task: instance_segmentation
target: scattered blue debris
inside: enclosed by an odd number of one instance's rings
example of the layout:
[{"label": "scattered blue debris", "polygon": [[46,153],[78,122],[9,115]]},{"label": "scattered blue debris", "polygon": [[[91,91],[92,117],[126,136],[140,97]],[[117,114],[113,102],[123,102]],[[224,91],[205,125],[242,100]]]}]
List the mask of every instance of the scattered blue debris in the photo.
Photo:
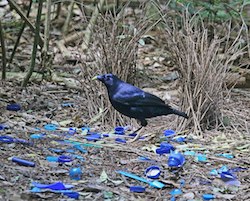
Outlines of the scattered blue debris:
[{"label": "scattered blue debris", "polygon": [[115,140],[116,143],[126,143],[126,140],[125,139],[117,138]]},{"label": "scattered blue debris", "polygon": [[58,162],[58,157],[54,156],[47,156],[46,159],[47,161],[52,162]]},{"label": "scattered blue debris", "polygon": [[50,184],[45,184],[34,182],[32,182],[32,185],[35,187],[43,189],[59,190],[65,190],[70,189],[74,187],[74,185],[64,184],[62,182],[58,182]]},{"label": "scattered blue debris", "polygon": [[44,129],[48,131],[54,131],[59,127],[57,125],[53,124],[48,124],[44,126]]},{"label": "scattered blue debris", "polygon": [[124,127],[120,126],[117,127],[113,130],[115,130],[115,134],[122,135],[126,134],[125,133],[125,131]]},{"label": "scattered blue debris", "polygon": [[44,133],[40,133],[36,134],[31,134],[30,137],[32,139],[41,139],[45,137],[47,135]]},{"label": "scattered blue debris", "polygon": [[63,155],[62,155],[58,157],[58,162],[61,163],[71,162],[73,159],[71,156]]},{"label": "scattered blue debris", "polygon": [[202,154],[197,154],[196,157],[196,161],[199,162],[207,162],[207,158],[206,155]]},{"label": "scattered blue debris", "polygon": [[164,134],[166,137],[171,137],[175,135],[177,133],[173,130],[166,130],[165,129]]},{"label": "scattered blue debris", "polygon": [[225,182],[226,184],[236,186],[240,186],[240,181],[238,181],[237,177],[229,171],[225,171],[227,172],[221,172],[220,175],[221,180]]},{"label": "scattered blue debris", "polygon": [[172,144],[166,143],[167,142],[163,142],[160,144],[160,148],[158,148],[156,149],[156,153],[161,155],[164,154],[168,154],[175,150],[175,149]]},{"label": "scattered blue debris", "polygon": [[195,156],[196,154],[196,152],[194,151],[186,151],[185,150],[184,155],[191,156]]},{"label": "scattered blue debris", "polygon": [[74,107],[74,103],[72,102],[65,102],[67,103],[62,103],[61,106],[64,107]]},{"label": "scattered blue debris", "polygon": [[100,140],[102,136],[100,135],[102,134],[94,133],[85,137],[88,141],[95,141]]},{"label": "scattered blue debris", "polygon": [[224,153],[220,154],[216,154],[216,156],[225,157],[223,158],[231,159],[235,157],[231,154],[227,153]]},{"label": "scattered blue debris", "polygon": [[87,153],[88,151],[86,149],[82,148],[81,144],[76,144],[78,145],[74,145],[73,148],[74,148],[82,153]]},{"label": "scattered blue debris", "polygon": [[182,194],[182,191],[179,189],[174,189],[170,191],[170,195],[175,196]]},{"label": "scattered blue debris", "polygon": [[204,199],[202,200],[208,200],[215,199],[215,195],[211,194],[203,194],[202,198]]},{"label": "scattered blue debris", "polygon": [[177,137],[172,140],[178,143],[181,143],[186,142],[186,138],[184,137]]},{"label": "scattered blue debris", "polygon": [[70,129],[69,127],[68,134],[72,135],[76,133],[77,131],[77,129],[72,127]]}]

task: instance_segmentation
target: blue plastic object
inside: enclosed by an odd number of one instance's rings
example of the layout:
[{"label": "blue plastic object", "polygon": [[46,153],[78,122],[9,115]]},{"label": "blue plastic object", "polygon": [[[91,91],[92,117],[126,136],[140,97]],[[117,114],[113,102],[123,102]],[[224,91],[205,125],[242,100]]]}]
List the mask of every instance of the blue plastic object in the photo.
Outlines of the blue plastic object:
[{"label": "blue plastic object", "polygon": [[120,126],[119,126],[115,128],[115,134],[122,135],[126,134],[125,133],[125,131],[124,127]]},{"label": "blue plastic object", "polygon": [[62,155],[58,157],[58,162],[62,163],[71,162],[73,160],[72,157],[64,155]]},{"label": "blue plastic object", "polygon": [[203,196],[203,200],[208,200],[215,199],[215,195],[211,194],[203,194],[202,198]]},{"label": "blue plastic object", "polygon": [[64,103],[62,103],[61,106],[64,107],[73,107],[74,105],[74,103],[68,102]]},{"label": "blue plastic object", "polygon": [[152,166],[148,167],[145,171],[145,175],[149,178],[154,179],[158,179],[160,175],[161,171],[159,167],[157,166]]},{"label": "blue plastic object", "polygon": [[220,154],[215,155],[217,156],[223,157],[229,159],[231,159],[235,157],[231,154],[227,153],[224,153]]},{"label": "blue plastic object", "polygon": [[174,189],[170,191],[170,195],[174,196],[182,194],[182,191],[179,189]]},{"label": "blue plastic object", "polygon": [[163,142],[160,144],[160,148],[158,148],[156,149],[156,153],[161,155],[164,154],[169,154],[170,152],[175,150],[175,147],[174,149],[173,145],[170,144],[165,142]]},{"label": "blue plastic object", "polygon": [[116,172],[123,175],[134,179],[148,184],[153,187],[158,188],[162,188],[166,185],[164,184],[159,181],[155,180],[151,181],[138,176],[134,174],[122,171],[118,171]]},{"label": "blue plastic object", "polygon": [[73,127],[69,128],[68,133],[68,134],[72,135],[76,133],[77,131],[77,129],[75,128],[71,128]]},{"label": "blue plastic object", "polygon": [[197,162],[206,162],[207,160],[207,159],[206,155],[202,154],[197,154],[196,158]]},{"label": "blue plastic object", "polygon": [[54,148],[48,148],[48,150],[52,151],[50,152],[59,153],[63,153],[64,151],[65,150]]},{"label": "blue plastic object", "polygon": [[120,143],[126,143],[126,140],[125,139],[117,138],[116,137],[115,142]]},{"label": "blue plastic object", "polygon": [[197,153],[194,151],[186,151],[185,150],[184,155],[193,156]]},{"label": "blue plastic object", "polygon": [[185,158],[181,153],[177,152],[174,152],[170,154],[168,160],[168,166],[171,167],[182,167],[185,162]]},{"label": "blue plastic object", "polygon": [[6,109],[10,111],[17,111],[21,110],[21,108],[20,104],[15,103],[7,105]]},{"label": "blue plastic object", "polygon": [[166,137],[171,137],[175,135],[177,133],[173,130],[166,130],[165,129],[164,134]]},{"label": "blue plastic object", "polygon": [[82,132],[89,132],[90,130],[90,128],[88,127],[81,127]]},{"label": "blue plastic object", "polygon": [[130,186],[130,192],[134,192],[141,193],[145,192],[146,188],[142,186]]},{"label": "blue plastic object", "polygon": [[222,167],[218,169],[218,173],[227,172],[229,170],[227,166],[225,165],[222,166]]},{"label": "blue plastic object", "polygon": [[45,137],[47,135],[44,133],[41,133],[37,134],[31,134],[30,137],[32,139],[41,139]]},{"label": "blue plastic object", "polygon": [[103,134],[103,137],[109,137],[109,134]]},{"label": "blue plastic object", "polygon": [[12,161],[19,164],[20,165],[31,167],[35,167],[35,163],[27,160],[15,157],[14,158],[13,156]]},{"label": "blue plastic object", "polygon": [[44,126],[44,130],[45,129],[49,131],[54,131],[59,127],[57,125],[53,124],[48,124]]},{"label": "blue plastic object", "polygon": [[82,171],[80,167],[74,167],[70,169],[69,174],[70,178],[74,180],[80,180],[82,176]]},{"label": "blue plastic object", "polygon": [[101,139],[101,134],[95,133],[87,136],[86,135],[86,139],[89,141],[96,141]]},{"label": "blue plastic object", "polygon": [[0,130],[4,130],[5,129],[9,127],[3,124],[0,124]]},{"label": "blue plastic object", "polygon": [[210,175],[217,176],[218,175],[218,171],[215,169],[214,169],[210,171]]},{"label": "blue plastic object", "polygon": [[47,156],[46,159],[47,161],[52,162],[58,162],[58,157],[54,156]]},{"label": "blue plastic object", "polygon": [[233,181],[231,180],[236,180],[237,179],[235,175],[234,175],[228,171],[226,172],[222,172],[220,173],[220,177],[224,182]]},{"label": "blue plastic object", "polygon": [[63,182],[58,182],[50,184],[43,184],[35,182],[32,182],[32,185],[38,188],[44,189],[59,190],[65,190],[70,189],[74,187],[74,185],[69,185],[61,183]]},{"label": "blue plastic object", "polygon": [[63,194],[69,197],[69,198],[78,199],[79,199],[79,195],[81,195],[77,192],[64,192]]},{"label": "blue plastic object", "polygon": [[74,148],[81,152],[82,153],[87,153],[88,151],[86,149],[82,148],[81,144],[76,144],[78,145],[74,145],[73,148]]},{"label": "blue plastic object", "polygon": [[173,140],[178,143],[182,143],[186,141],[186,138],[184,137],[176,137],[178,138],[174,138]]},{"label": "blue plastic object", "polygon": [[14,141],[14,139],[12,137],[8,136],[0,136],[0,142],[5,143],[13,143]]}]

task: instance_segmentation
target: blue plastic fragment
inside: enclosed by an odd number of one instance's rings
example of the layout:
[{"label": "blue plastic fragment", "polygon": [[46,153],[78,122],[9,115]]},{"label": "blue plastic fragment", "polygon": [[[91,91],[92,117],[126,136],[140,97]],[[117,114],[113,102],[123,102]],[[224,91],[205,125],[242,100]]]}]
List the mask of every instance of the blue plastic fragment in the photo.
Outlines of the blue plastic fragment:
[{"label": "blue plastic fragment", "polygon": [[12,161],[19,164],[20,165],[31,167],[35,167],[35,163],[27,160],[15,157],[14,158],[13,156]]},{"label": "blue plastic fragment", "polygon": [[139,156],[138,159],[144,161],[151,161],[151,159],[147,157],[141,156]]},{"label": "blue plastic fragment", "polygon": [[62,163],[71,162],[73,160],[72,157],[66,155],[62,155],[58,157],[58,162]]},{"label": "blue plastic fragment", "polygon": [[154,179],[158,179],[160,175],[161,171],[159,167],[157,166],[152,166],[148,167],[145,171],[145,175],[149,178]]},{"label": "blue plastic fragment", "polygon": [[115,130],[115,134],[122,135],[126,134],[125,133],[125,131],[124,127],[120,126],[117,127],[113,130]]},{"label": "blue plastic fragment", "polygon": [[81,127],[82,132],[89,132],[90,130],[90,128],[88,127]]},{"label": "blue plastic fragment", "polygon": [[71,154],[71,157],[75,159],[80,159],[78,160],[84,161],[84,158],[82,156],[74,154]]},{"label": "blue plastic fragment", "polygon": [[166,137],[171,137],[175,135],[177,133],[173,130],[172,130],[168,129],[170,130],[166,130],[165,129],[164,134]]},{"label": "blue plastic fragment", "polygon": [[241,171],[248,170],[248,168],[236,167],[237,168],[232,168],[231,167],[230,172],[237,172]]},{"label": "blue plastic fragment", "polygon": [[20,104],[15,103],[7,105],[6,109],[10,111],[17,111],[21,110],[21,108]]},{"label": "blue plastic fragment", "polygon": [[13,138],[9,136],[0,136],[0,142],[5,143],[13,143],[14,142],[14,138]]},{"label": "blue plastic fragment", "polygon": [[125,139],[117,138],[116,137],[115,142],[120,143],[126,143],[126,140]]},{"label": "blue plastic fragment", "polygon": [[218,175],[218,171],[215,169],[214,169],[210,171],[210,175],[217,176]]},{"label": "blue plastic fragment", "polygon": [[37,134],[31,134],[30,137],[32,139],[41,139],[45,137],[47,135],[44,133],[41,133]]},{"label": "blue plastic fragment", "polygon": [[64,103],[62,103],[61,106],[64,107],[73,107],[74,105],[74,103],[68,102]]},{"label": "blue plastic fragment", "polygon": [[63,153],[64,151],[65,150],[54,148],[48,148],[48,150],[52,151],[50,152],[59,153]]},{"label": "blue plastic fragment", "polygon": [[160,155],[165,154],[169,154],[170,152],[175,150],[175,147],[174,149],[173,145],[170,144],[165,142],[163,142],[160,144],[160,148],[158,148],[156,149],[156,153]]},{"label": "blue plastic fragment", "polygon": [[74,167],[70,169],[69,174],[70,178],[74,180],[80,180],[82,176],[82,171],[80,167]]},{"label": "blue plastic fragment", "polygon": [[170,195],[174,196],[182,194],[182,191],[179,189],[174,189],[170,191]]},{"label": "blue plastic fragment", "polygon": [[140,193],[145,192],[146,188],[142,186],[130,186],[130,192],[135,192]]},{"label": "blue plastic fragment", "polygon": [[223,154],[216,154],[216,156],[219,156],[229,159],[231,159],[235,157],[231,154],[225,153],[221,153]]},{"label": "blue plastic fragment", "polygon": [[168,166],[171,167],[179,167],[183,166],[184,162],[185,164],[185,159],[184,155],[180,154],[182,153],[176,152],[174,152],[170,154],[168,160]]},{"label": "blue plastic fragment", "polygon": [[220,177],[224,182],[233,181],[231,180],[236,180],[237,179],[235,175],[234,175],[228,171],[226,172],[222,172],[220,173]]},{"label": "blue plastic fragment", "polygon": [[76,133],[77,131],[77,129],[72,127],[70,129],[69,127],[68,134],[72,135]]},{"label": "blue plastic fragment", "polygon": [[196,158],[197,162],[206,162],[207,160],[207,159],[206,155],[202,154],[197,154]]},{"label": "blue plastic fragment", "polygon": [[79,195],[81,195],[77,192],[64,192],[63,194],[69,197],[69,198],[78,199],[79,199]]},{"label": "blue plastic fragment", "polygon": [[208,200],[215,199],[215,195],[211,194],[203,194],[202,198],[203,196],[203,200]]},{"label": "blue plastic fragment", "polygon": [[184,155],[193,156],[197,153],[194,151],[186,151],[185,150]]},{"label": "blue plastic fragment", "polygon": [[86,149],[82,148],[83,147],[79,144],[75,145],[72,147],[74,148],[81,152],[82,153],[87,153],[88,151]]},{"label": "blue plastic fragment", "polygon": [[47,156],[46,159],[47,161],[52,162],[58,162],[58,157],[54,156]]},{"label": "blue plastic fragment", "polygon": [[74,187],[74,185],[69,185],[61,183],[63,182],[58,182],[50,184],[43,184],[35,182],[32,182],[32,185],[35,187],[43,189],[59,190],[65,190],[70,189]]},{"label": "blue plastic fragment", "polygon": [[57,125],[53,124],[48,124],[44,126],[44,130],[45,129],[49,131],[54,131],[59,127]]},{"label": "blue plastic fragment", "polygon": [[92,134],[88,136],[86,136],[86,139],[89,141],[96,141],[101,139],[101,134],[95,133],[96,134]]},{"label": "blue plastic fragment", "polygon": [[5,129],[9,127],[3,124],[0,124],[0,130],[4,130]]},{"label": "blue plastic fragment", "polygon": [[178,138],[174,138],[173,140],[178,143],[181,143],[186,142],[186,138],[184,137],[176,137]]},{"label": "blue plastic fragment", "polygon": [[227,172],[229,170],[227,166],[225,165],[223,166],[222,167],[218,169],[218,173]]},{"label": "blue plastic fragment", "polygon": [[109,134],[103,134],[103,137],[109,137]]}]

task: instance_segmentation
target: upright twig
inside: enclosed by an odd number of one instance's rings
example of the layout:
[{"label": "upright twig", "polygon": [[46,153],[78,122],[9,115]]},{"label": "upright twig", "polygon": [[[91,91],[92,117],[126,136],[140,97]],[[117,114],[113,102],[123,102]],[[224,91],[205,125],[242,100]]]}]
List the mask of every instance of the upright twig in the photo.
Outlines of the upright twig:
[{"label": "upright twig", "polygon": [[69,7],[69,11],[63,27],[63,35],[66,36],[68,32],[70,22],[72,18],[72,14],[75,3],[76,2],[72,1]]},{"label": "upright twig", "polygon": [[[25,20],[24,22],[21,29],[18,34],[18,37],[15,43],[11,56],[10,55],[9,65],[11,64],[14,57],[15,53],[20,41],[20,39],[25,28],[27,23],[26,22]],[[26,17],[27,16],[28,19],[32,5],[33,0],[30,0],[30,3],[28,9]]]},{"label": "upright twig", "polygon": [[5,80],[6,78],[6,54],[5,43],[4,34],[2,26],[1,19],[0,20],[0,38],[2,50],[2,79]]},{"label": "upright twig", "polygon": [[37,50],[37,46],[39,42],[40,28],[41,17],[42,11],[43,0],[39,0],[38,9],[36,20],[36,24],[35,35],[33,47],[31,59],[31,64],[29,70],[24,79],[22,85],[22,87],[26,87],[30,77],[31,77],[32,74],[34,69],[36,56]]}]

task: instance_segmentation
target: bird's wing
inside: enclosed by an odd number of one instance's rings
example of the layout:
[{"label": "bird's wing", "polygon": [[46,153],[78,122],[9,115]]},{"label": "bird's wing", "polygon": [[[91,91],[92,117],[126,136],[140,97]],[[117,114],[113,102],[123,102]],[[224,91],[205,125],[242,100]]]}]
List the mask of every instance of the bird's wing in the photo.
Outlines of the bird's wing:
[{"label": "bird's wing", "polygon": [[125,105],[132,106],[151,106],[162,105],[166,106],[163,100],[162,100],[158,97],[152,94],[145,92],[142,90],[136,87],[132,86],[127,86],[123,88],[121,88],[112,96],[113,101],[118,102]]}]

